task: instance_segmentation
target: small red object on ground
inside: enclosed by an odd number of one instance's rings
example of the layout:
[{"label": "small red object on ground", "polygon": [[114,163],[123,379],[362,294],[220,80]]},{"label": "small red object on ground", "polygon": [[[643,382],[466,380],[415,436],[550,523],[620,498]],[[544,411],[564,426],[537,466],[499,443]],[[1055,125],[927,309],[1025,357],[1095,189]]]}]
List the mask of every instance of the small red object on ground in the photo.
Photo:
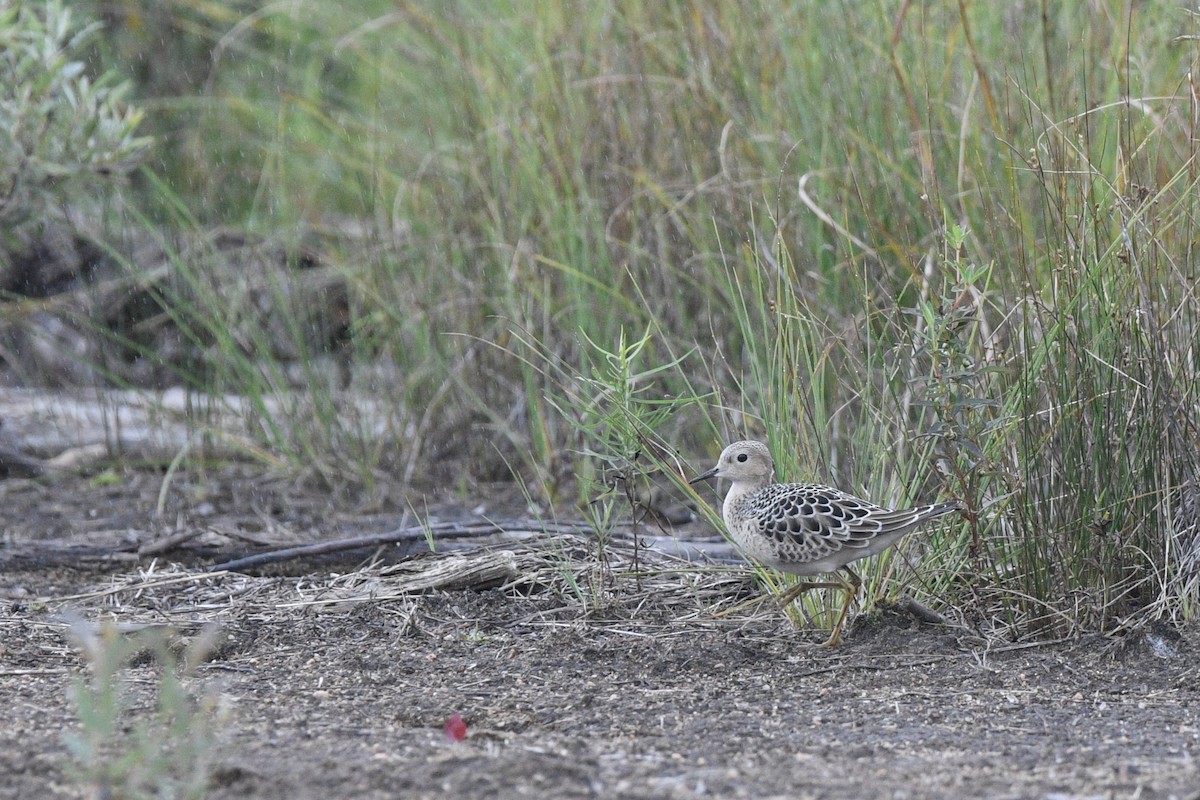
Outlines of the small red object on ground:
[{"label": "small red object on ground", "polygon": [[467,731],[467,726],[459,713],[455,713],[449,718],[444,727],[444,734],[453,742],[460,742],[466,737]]}]

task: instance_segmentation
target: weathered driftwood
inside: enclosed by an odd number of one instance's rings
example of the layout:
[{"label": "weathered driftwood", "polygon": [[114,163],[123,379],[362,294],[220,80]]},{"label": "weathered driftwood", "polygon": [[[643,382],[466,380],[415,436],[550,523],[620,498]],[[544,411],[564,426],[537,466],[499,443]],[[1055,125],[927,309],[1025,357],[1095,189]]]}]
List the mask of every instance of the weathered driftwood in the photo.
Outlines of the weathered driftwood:
[{"label": "weathered driftwood", "polygon": [[503,542],[514,542],[544,534],[582,533],[586,530],[577,526],[525,521],[502,525],[491,522],[471,524],[448,523],[426,526],[415,526],[384,533],[325,541],[264,552],[233,559],[213,566],[213,570],[238,571],[270,563],[395,544],[406,545],[421,544],[426,551],[432,544],[434,549],[455,542],[475,548],[487,545],[488,540],[498,536]]},{"label": "weathered driftwood", "polygon": [[[207,569],[239,571],[301,559],[334,558],[360,559],[364,550],[392,546],[386,555],[392,560],[431,551],[468,551],[533,543],[553,537],[575,540],[582,547],[598,547],[595,531],[584,522],[562,523],[526,519],[467,523],[458,522],[409,527],[376,534],[335,539],[248,553],[242,542],[237,549],[194,544],[196,539],[207,530],[195,527],[142,543],[85,543],[54,540],[34,540],[0,546],[0,569],[135,562],[161,556],[188,556],[190,560],[224,559]],[[665,535],[637,534],[640,549],[658,557],[698,563],[737,563],[741,558],[725,540],[687,540]],[[630,529],[617,529],[608,535],[615,541],[631,545],[634,535]]]},{"label": "weathered driftwood", "polygon": [[[261,399],[262,406],[255,410],[246,398],[230,395],[221,396],[203,395],[175,387],[164,391],[91,389],[47,390],[0,387],[0,412],[6,444],[28,457],[42,458],[50,468],[79,469],[99,459],[123,454],[140,460],[169,461],[185,447],[203,446],[206,452],[217,457],[242,457],[253,448],[245,435],[247,421],[262,412],[280,418],[296,412],[285,407],[283,402],[269,397]],[[388,424],[387,410],[370,397],[355,397],[352,404],[357,426],[383,434]]]},{"label": "weathered driftwood", "polygon": [[348,575],[313,598],[282,604],[282,607],[320,607],[330,610],[340,610],[364,602],[378,602],[439,589],[448,590],[482,588],[504,584],[520,578],[522,570],[515,552],[507,550],[491,550],[483,552],[446,554],[430,558],[419,558],[382,568],[376,572],[365,570]]}]

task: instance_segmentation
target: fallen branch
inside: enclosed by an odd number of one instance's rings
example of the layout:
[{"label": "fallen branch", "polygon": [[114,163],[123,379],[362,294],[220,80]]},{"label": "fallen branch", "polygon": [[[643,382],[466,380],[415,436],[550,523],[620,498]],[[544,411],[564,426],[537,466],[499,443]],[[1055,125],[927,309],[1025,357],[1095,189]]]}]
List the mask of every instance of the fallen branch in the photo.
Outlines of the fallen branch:
[{"label": "fallen branch", "polygon": [[359,571],[331,584],[328,589],[316,597],[295,602],[281,603],[278,608],[322,607],[329,608],[348,608],[363,602],[377,602],[397,599],[435,589],[454,590],[501,584],[516,580],[522,574],[516,554],[508,549],[478,553],[456,553],[431,558],[411,560],[384,568],[373,575],[369,572]]},{"label": "fallen branch", "polygon": [[500,534],[507,540],[527,538],[545,534],[564,534],[589,535],[594,533],[590,527],[580,524],[537,523],[537,527],[504,527],[496,522],[470,524],[446,523],[405,528],[379,534],[347,538],[279,549],[231,560],[208,568],[214,571],[222,570],[237,571],[265,564],[344,551],[429,540],[436,542],[452,541],[456,539],[476,539],[483,535]]},{"label": "fallen branch", "polygon": [[[391,545],[399,546],[399,550],[390,554],[395,559],[428,551],[459,550],[508,545],[545,536],[576,536],[580,545],[597,544],[595,529],[583,521],[563,523],[521,519],[517,520],[442,523],[401,528],[387,532],[291,546],[230,558],[231,553],[214,552],[211,546],[192,548],[192,556],[228,559],[211,569],[238,571],[273,563]],[[0,547],[0,570],[66,564],[76,566],[89,563],[135,563],[144,558],[160,557],[190,544],[207,528],[192,528],[137,545],[126,540],[109,545],[51,540],[41,540]],[[666,535],[636,534],[640,544],[660,557],[693,563],[742,564],[743,560],[725,539],[692,540]],[[636,535],[631,528],[619,528],[605,533],[615,542],[628,542]]]},{"label": "fallen branch", "polygon": [[895,608],[908,614],[918,620],[926,623],[950,627],[959,627],[953,621],[931,608],[905,594],[901,594],[895,604]]}]

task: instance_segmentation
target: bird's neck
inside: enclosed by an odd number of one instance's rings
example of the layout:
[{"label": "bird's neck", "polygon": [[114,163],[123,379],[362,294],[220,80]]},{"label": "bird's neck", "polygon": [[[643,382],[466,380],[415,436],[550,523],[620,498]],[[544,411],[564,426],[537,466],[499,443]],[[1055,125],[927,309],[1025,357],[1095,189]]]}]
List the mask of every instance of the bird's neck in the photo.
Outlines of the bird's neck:
[{"label": "bird's neck", "polygon": [[762,489],[765,483],[758,481],[734,481],[730,487],[725,497],[723,507],[723,514],[728,520],[731,510],[740,502],[747,497]]}]

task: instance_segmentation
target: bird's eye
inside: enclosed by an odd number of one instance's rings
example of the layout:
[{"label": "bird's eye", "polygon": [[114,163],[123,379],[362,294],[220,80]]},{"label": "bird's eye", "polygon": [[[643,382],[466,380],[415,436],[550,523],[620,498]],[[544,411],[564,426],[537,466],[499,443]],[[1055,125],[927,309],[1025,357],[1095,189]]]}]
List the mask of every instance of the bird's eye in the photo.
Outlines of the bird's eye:
[{"label": "bird's eye", "polygon": [[738,453],[736,460],[742,464],[748,460],[748,455],[745,453]]}]

